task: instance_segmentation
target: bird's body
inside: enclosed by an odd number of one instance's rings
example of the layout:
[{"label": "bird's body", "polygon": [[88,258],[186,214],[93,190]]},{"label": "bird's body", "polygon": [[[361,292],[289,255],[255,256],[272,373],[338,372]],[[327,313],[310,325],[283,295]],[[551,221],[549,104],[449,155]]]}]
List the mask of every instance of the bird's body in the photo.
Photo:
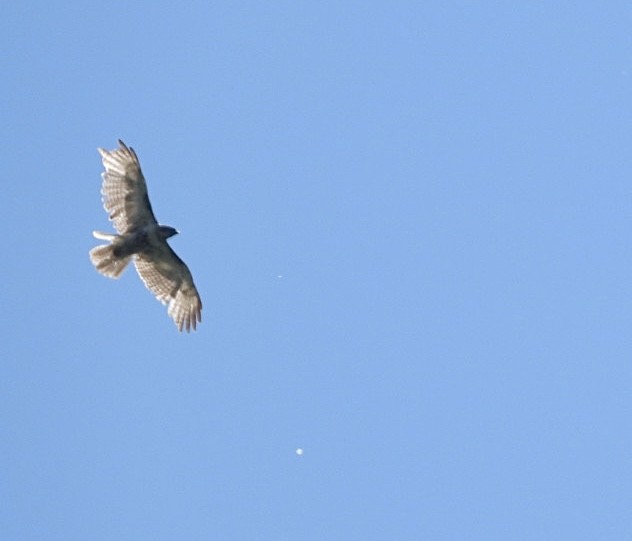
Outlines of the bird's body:
[{"label": "bird's body", "polygon": [[97,270],[108,277],[118,278],[132,259],[139,275],[145,284],[161,302],[168,305],[168,312],[180,330],[195,328],[201,317],[202,303],[188,268],[169,246],[166,239],[178,233],[174,228],[158,224],[153,214],[149,200],[146,185],[136,153],[119,140],[119,148],[111,151],[99,149],[104,167],[102,193],[104,207],[119,234],[109,234],[96,231],[92,234],[99,239],[109,241],[109,244],[97,246],[90,251],[90,257]]}]

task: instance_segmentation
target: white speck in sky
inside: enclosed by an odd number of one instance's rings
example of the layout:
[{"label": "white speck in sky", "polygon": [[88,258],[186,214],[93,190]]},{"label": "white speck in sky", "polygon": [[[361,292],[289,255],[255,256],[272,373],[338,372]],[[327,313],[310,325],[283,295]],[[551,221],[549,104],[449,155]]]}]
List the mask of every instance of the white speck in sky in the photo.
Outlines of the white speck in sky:
[{"label": "white speck in sky", "polygon": [[301,448],[297,448],[295,452],[299,456],[303,455],[303,449]]}]

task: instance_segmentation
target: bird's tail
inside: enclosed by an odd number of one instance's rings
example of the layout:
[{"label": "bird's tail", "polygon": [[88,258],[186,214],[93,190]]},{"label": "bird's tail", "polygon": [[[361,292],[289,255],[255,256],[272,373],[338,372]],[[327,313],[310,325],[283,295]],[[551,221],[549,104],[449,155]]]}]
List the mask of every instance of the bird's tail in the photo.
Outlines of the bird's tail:
[{"label": "bird's tail", "polygon": [[[111,278],[119,278],[122,273],[130,261],[131,256],[122,257],[114,255],[114,248],[113,244],[99,245],[92,249],[89,254],[93,264],[100,273]],[[99,239],[112,241],[116,239],[117,235],[103,233],[96,231],[92,234]]]}]

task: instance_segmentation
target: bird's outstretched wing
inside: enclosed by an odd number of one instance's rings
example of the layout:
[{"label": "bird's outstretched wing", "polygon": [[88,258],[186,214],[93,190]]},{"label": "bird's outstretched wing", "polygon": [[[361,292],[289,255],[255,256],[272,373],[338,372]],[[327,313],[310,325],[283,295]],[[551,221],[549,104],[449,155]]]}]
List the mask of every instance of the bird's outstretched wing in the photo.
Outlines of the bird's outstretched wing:
[{"label": "bird's outstretched wing", "polygon": [[133,149],[119,140],[119,148],[111,151],[98,148],[105,170],[102,174],[103,181],[101,190],[104,207],[119,234],[124,234],[149,224],[157,224],[149,201],[146,184],[137,155]]},{"label": "bird's outstretched wing", "polygon": [[140,253],[136,255],[134,262],[139,275],[149,290],[164,304],[168,305],[168,313],[180,331],[184,329],[189,332],[191,328],[196,329],[197,323],[201,321],[202,303],[191,274],[187,266],[169,246],[165,241],[153,246],[151,253]]}]

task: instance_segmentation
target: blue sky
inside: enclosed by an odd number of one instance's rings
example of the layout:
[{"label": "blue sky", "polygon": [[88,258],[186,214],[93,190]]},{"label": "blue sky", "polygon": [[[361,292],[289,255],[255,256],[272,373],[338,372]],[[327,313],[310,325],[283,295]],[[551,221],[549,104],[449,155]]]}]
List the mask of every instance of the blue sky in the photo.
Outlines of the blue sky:
[{"label": "blue sky", "polygon": [[[0,527],[6,540],[388,539],[437,540],[627,539],[632,535],[632,338],[632,9],[629,2],[233,2],[135,3],[6,2],[0,10],[2,62],[1,144],[4,307],[0,314]],[[131,269],[117,282],[98,275],[88,260],[92,229],[110,230],[99,196],[101,165],[96,147],[114,148],[119,137],[138,151],[157,218],[182,232],[170,244],[189,265],[204,301],[203,321],[196,334],[180,334]]]}]

